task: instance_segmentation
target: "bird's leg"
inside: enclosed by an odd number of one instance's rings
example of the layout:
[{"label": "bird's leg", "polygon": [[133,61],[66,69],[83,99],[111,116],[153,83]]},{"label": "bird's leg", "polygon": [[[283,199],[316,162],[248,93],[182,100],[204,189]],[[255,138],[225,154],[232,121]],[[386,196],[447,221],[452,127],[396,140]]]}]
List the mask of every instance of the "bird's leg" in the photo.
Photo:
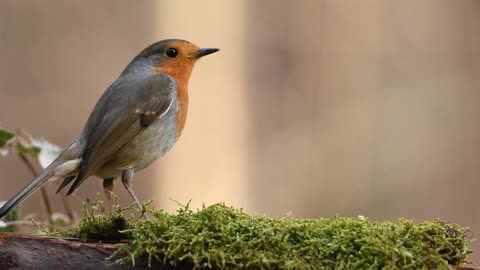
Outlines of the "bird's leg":
[{"label": "bird's leg", "polygon": [[129,168],[123,172],[121,179],[124,186],[127,190],[133,199],[135,203],[136,203],[140,210],[142,210],[142,206],[140,202],[134,193],[133,189],[132,188],[133,181],[134,169],[133,168]]},{"label": "bird's leg", "polygon": [[112,205],[112,195],[114,195],[113,190],[113,184],[114,178],[108,178],[103,180],[103,186],[108,203],[108,204],[111,209]]},{"label": "bird's leg", "polygon": [[[134,169],[132,168],[125,170],[122,175],[121,179],[124,186],[127,190],[141,211],[143,211],[142,206],[140,202],[134,193],[133,189],[132,188],[133,181]],[[144,216],[149,220],[150,220],[148,213],[143,213]]]}]

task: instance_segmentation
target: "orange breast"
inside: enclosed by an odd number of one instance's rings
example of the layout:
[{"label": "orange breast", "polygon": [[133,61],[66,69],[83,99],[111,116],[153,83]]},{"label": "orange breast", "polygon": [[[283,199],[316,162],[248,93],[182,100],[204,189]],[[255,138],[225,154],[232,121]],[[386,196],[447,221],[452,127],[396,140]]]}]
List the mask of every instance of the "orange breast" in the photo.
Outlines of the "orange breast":
[{"label": "orange breast", "polygon": [[154,71],[168,74],[174,78],[176,82],[176,86],[178,102],[177,111],[175,112],[176,120],[176,124],[177,138],[180,137],[185,126],[188,109],[188,103],[189,99],[188,94],[188,84],[191,72],[193,67],[192,63],[181,61],[183,62],[172,63],[162,66],[158,66]]},{"label": "orange breast", "polygon": [[176,124],[177,138],[182,134],[186,121],[186,119],[188,111],[188,100],[189,102],[188,93],[188,86],[185,86],[187,85],[180,87],[177,83],[177,90],[178,104],[177,109],[175,113],[176,120]]}]

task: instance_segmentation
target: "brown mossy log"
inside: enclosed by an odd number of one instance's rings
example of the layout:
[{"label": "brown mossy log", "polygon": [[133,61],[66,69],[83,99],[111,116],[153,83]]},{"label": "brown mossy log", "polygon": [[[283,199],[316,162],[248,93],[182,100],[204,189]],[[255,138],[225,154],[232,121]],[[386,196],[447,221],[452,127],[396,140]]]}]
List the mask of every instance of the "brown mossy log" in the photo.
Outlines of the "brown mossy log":
[{"label": "brown mossy log", "polygon": [[[27,269],[31,270],[40,269],[67,269],[88,270],[93,269],[100,270],[107,269],[111,270],[120,269],[144,269],[148,268],[145,260],[135,260],[136,266],[114,264],[113,261],[108,259],[117,249],[114,244],[106,243],[87,243],[61,238],[27,235],[25,234],[0,232],[0,269]],[[184,265],[177,268],[167,267],[153,263],[150,269],[191,269],[191,266]],[[462,270],[472,270],[475,268],[461,267],[455,267],[451,269]]]}]

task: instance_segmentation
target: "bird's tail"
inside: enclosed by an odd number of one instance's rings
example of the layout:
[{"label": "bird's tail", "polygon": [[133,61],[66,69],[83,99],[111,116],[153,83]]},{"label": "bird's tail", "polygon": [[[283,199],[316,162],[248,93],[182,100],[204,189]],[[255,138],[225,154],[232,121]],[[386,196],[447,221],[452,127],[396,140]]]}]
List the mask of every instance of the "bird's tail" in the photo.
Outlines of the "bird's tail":
[{"label": "bird's tail", "polygon": [[80,159],[65,161],[58,158],[54,161],[37,176],[32,180],[23,188],[0,208],[0,219],[8,213],[19,204],[21,203],[33,193],[36,191],[48,181],[51,180],[57,180],[61,178],[65,177],[76,171],[80,163]]},{"label": "bird's tail", "polygon": [[27,197],[37,190],[53,176],[55,167],[59,164],[56,162],[54,162],[46,168],[15,195],[3,205],[0,209],[0,218],[4,216],[19,204],[24,201]]}]

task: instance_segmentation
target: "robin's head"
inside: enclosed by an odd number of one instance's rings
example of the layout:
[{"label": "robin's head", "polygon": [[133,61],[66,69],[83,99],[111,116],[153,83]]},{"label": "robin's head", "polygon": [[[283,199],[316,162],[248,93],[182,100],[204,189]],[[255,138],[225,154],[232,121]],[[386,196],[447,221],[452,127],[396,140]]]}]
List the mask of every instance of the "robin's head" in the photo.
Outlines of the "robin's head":
[{"label": "robin's head", "polygon": [[217,52],[220,49],[212,48],[201,48],[187,41],[178,39],[169,39],[157,42],[144,49],[132,62],[142,61],[147,63],[154,68],[156,72],[162,72],[171,75],[177,79],[184,78],[188,82],[193,66],[197,60],[204,56]]},{"label": "robin's head", "polygon": [[200,48],[194,44],[184,40],[176,39],[169,39],[157,42],[151,45],[142,51],[139,55],[147,58],[150,57],[154,57],[158,61],[157,65],[166,65],[181,62],[188,62],[193,64],[197,60],[202,57],[213,53],[218,51],[220,49],[212,48]]}]

